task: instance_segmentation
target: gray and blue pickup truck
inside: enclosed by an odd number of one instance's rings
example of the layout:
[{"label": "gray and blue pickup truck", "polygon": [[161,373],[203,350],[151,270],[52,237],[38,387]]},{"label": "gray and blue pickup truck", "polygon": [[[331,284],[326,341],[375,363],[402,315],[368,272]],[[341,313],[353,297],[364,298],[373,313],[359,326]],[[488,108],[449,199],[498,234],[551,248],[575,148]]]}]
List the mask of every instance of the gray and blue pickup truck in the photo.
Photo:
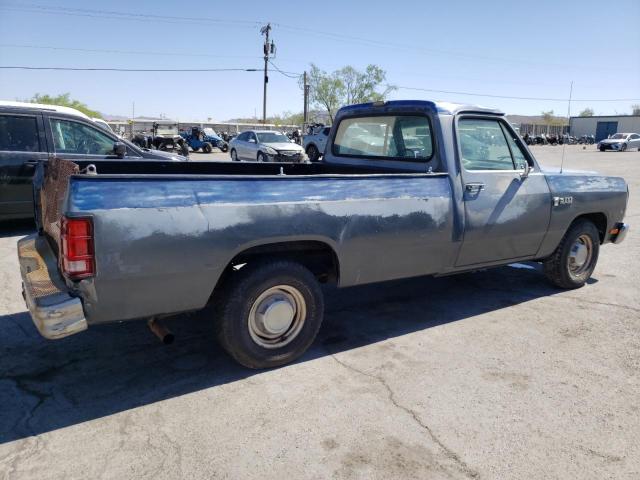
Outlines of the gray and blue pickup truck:
[{"label": "gray and blue pickup truck", "polygon": [[323,162],[311,164],[127,162],[102,162],[96,167],[89,161],[53,160],[38,169],[35,180],[38,233],[19,240],[18,248],[26,302],[38,331],[47,338],[59,338],[83,331],[93,324],[146,318],[154,327],[156,319],[215,305],[212,321],[221,344],[239,363],[252,368],[279,366],[301,356],[313,341],[324,317],[321,283],[333,282],[342,287],[424,275],[438,276],[528,260],[542,262],[547,278],[559,288],[578,288],[592,275],[602,243],[621,243],[629,227],[623,223],[629,189],[622,178],[575,172],[545,173],[499,110],[424,101],[390,101],[342,107],[331,130]]}]

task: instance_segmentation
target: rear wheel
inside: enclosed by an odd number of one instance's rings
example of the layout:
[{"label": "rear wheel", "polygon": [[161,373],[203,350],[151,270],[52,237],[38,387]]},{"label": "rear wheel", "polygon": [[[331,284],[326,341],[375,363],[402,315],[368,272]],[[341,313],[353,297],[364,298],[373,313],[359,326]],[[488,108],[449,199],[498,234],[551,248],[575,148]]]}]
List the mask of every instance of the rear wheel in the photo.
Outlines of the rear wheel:
[{"label": "rear wheel", "polygon": [[232,161],[238,161],[237,153],[235,149],[231,149],[230,154]]},{"label": "rear wheel", "polygon": [[229,147],[227,143],[225,142],[221,144],[220,150],[223,152],[227,152],[229,149]]},{"label": "rear wheel", "polygon": [[320,155],[319,151],[316,146],[312,144],[307,149],[307,154],[309,158],[310,161],[315,162],[319,160]]},{"label": "rear wheel", "polygon": [[591,221],[584,219],[575,222],[568,231],[552,255],[543,262],[545,276],[557,287],[569,289],[582,287],[591,276],[596,265],[599,253],[600,238],[598,230]]},{"label": "rear wheel", "polygon": [[205,143],[202,148],[203,152],[207,153],[211,153],[212,151],[212,145],[209,143]]},{"label": "rear wheel", "polygon": [[216,331],[220,345],[237,361],[248,368],[266,368],[278,366],[291,362],[304,353],[312,343],[320,327],[323,316],[323,299],[318,281],[310,271],[300,264],[290,261],[274,261],[244,266],[230,278],[227,286],[220,290],[220,302],[217,306]]}]

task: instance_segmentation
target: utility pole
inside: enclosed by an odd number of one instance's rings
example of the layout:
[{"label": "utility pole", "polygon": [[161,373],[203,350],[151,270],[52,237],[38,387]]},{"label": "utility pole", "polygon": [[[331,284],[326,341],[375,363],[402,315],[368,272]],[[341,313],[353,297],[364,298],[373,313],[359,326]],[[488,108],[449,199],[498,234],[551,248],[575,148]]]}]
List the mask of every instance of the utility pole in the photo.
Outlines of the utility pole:
[{"label": "utility pole", "polygon": [[260,33],[265,36],[265,41],[263,46],[264,58],[264,72],[263,107],[263,124],[266,124],[267,93],[268,73],[268,65],[270,54],[274,53],[275,49],[275,46],[273,42],[270,43],[269,37],[271,28],[270,22],[267,25],[261,28]]},{"label": "utility pole", "polygon": [[303,115],[303,123],[306,125],[308,122],[308,111],[309,95],[309,91],[310,87],[308,84],[307,76],[307,72],[305,70],[303,77],[303,96],[304,100]]}]

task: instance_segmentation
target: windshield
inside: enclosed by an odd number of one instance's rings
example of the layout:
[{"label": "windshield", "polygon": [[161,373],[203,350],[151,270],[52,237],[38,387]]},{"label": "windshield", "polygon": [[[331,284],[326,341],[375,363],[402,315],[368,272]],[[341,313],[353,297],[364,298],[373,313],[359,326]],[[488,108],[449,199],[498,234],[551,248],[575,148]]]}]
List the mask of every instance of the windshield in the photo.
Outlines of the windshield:
[{"label": "windshield", "polygon": [[287,136],[279,132],[262,132],[257,134],[259,143],[269,143],[290,142]]},{"label": "windshield", "polygon": [[626,137],[626,135],[624,134],[618,133],[609,138],[616,139],[625,139]]},{"label": "windshield", "polygon": [[214,137],[218,137],[219,136],[215,131],[213,128],[206,127],[208,128],[204,128],[203,132],[204,130],[205,135]]}]

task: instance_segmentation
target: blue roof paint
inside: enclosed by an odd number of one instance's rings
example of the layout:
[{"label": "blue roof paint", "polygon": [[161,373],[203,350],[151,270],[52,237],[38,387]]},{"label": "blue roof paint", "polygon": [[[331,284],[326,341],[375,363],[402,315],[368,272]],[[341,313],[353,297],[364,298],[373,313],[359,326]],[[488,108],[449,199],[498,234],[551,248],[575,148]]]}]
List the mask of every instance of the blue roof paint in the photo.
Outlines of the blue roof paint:
[{"label": "blue roof paint", "polygon": [[351,105],[343,107],[339,110],[338,114],[342,114],[354,110],[358,110],[371,108],[375,108],[379,106],[390,107],[408,107],[421,108],[425,110],[429,110],[435,113],[451,115],[462,112],[474,112],[504,115],[500,110],[475,105],[465,104],[460,104],[448,102],[438,102],[422,100],[393,100],[389,101],[385,101],[383,105],[377,105],[373,102]]}]

